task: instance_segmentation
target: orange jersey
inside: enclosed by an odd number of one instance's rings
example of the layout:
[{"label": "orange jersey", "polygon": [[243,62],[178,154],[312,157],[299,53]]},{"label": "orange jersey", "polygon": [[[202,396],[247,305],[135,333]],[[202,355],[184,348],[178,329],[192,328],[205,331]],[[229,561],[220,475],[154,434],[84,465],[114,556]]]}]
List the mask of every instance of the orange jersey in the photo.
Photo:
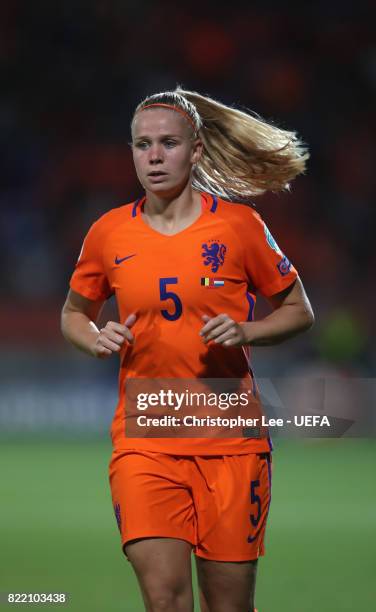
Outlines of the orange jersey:
[{"label": "orange jersey", "polygon": [[73,290],[91,300],[105,300],[115,293],[122,324],[132,312],[138,316],[132,330],[135,340],[133,345],[125,343],[120,353],[119,398],[111,430],[115,450],[132,449],[183,455],[206,455],[239,454],[269,451],[268,439],[238,438],[131,438],[126,436],[125,385],[127,378],[173,379],[226,378],[241,379],[253,377],[249,364],[249,347],[227,347],[211,342],[205,345],[199,333],[203,325],[202,315],[213,317],[225,312],[236,322],[252,321],[257,291],[266,297],[275,294],[292,284],[297,276],[296,270],[280,250],[258,213],[247,205],[226,202],[202,192],[202,214],[193,224],[174,235],[164,235],[149,226],[141,215],[144,199],[112,209],[92,225],[85,239],[70,285]]}]

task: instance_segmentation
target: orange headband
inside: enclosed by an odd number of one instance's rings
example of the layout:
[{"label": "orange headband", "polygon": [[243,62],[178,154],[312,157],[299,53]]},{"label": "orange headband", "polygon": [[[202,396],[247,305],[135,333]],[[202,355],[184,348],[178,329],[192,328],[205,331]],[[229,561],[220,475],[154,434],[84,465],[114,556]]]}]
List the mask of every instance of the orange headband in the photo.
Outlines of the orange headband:
[{"label": "orange headband", "polygon": [[192,126],[195,132],[197,131],[197,127],[195,126],[194,122],[188,113],[187,113],[182,109],[173,105],[168,104],[164,103],[155,103],[149,104],[143,107],[139,110],[144,110],[151,107],[163,107],[174,110],[181,113],[188,120]]}]

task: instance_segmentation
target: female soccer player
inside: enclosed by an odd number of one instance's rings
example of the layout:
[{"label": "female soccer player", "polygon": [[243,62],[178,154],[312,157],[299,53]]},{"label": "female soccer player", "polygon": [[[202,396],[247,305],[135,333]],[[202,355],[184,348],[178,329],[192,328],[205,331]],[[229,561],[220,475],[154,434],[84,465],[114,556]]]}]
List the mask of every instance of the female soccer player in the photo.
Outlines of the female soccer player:
[{"label": "female soccer player", "polygon": [[[257,559],[264,554],[263,540],[270,499],[271,474],[270,443],[257,427],[236,436],[194,437],[140,436],[134,434],[134,423],[127,414],[129,379],[148,379],[238,379],[252,384],[255,402],[260,401],[249,363],[249,347],[279,343],[309,328],[313,322],[313,312],[296,271],[250,203],[250,198],[266,191],[284,190],[295,176],[304,171],[307,154],[295,134],[268,124],[260,119],[193,92],[179,90],[153,95],[137,106],[132,122],[132,146],[135,169],[145,192],[141,199],[106,212],[89,230],[71,280],[68,296],[62,312],[62,331],[67,340],[94,357],[106,358],[117,352],[120,357],[119,400],[111,430],[114,449],[110,465],[110,479],[113,502],[124,551],[136,573],[147,611],[187,612],[193,610],[191,574],[191,550],[195,552],[202,612],[245,612],[253,609]],[[105,300],[115,293],[121,322],[110,321],[100,330],[95,324]],[[273,310],[264,320],[252,320],[257,291],[268,298]]]}]

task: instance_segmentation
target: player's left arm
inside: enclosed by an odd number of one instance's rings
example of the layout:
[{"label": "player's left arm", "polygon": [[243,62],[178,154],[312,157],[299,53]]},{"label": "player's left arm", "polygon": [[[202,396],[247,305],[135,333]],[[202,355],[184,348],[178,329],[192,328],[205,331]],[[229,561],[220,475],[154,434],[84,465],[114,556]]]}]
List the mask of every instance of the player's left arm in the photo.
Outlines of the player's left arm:
[{"label": "player's left arm", "polygon": [[242,323],[246,336],[247,344],[258,346],[277,344],[282,342],[290,338],[311,328],[314,322],[314,314],[301,280],[298,276],[294,283],[281,292],[267,298],[273,309],[272,313],[268,315],[262,320],[248,323]]},{"label": "player's left arm", "polygon": [[314,322],[314,314],[300,278],[298,276],[293,283],[282,291],[267,298],[274,311],[262,320],[257,321],[237,323],[225,313],[213,318],[204,315],[203,320],[205,324],[200,332],[205,344],[211,340],[226,347],[242,346],[243,345],[264,346],[278,344],[310,328]]}]

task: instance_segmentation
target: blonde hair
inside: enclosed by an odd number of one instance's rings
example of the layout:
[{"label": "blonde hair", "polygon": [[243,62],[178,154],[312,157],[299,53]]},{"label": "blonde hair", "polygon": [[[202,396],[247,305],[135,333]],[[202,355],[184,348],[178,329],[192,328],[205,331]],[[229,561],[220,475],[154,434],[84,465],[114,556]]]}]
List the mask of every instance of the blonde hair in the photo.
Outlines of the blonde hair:
[{"label": "blonde hair", "polygon": [[162,104],[179,109],[187,115],[187,119],[195,128],[193,137],[199,137],[203,144],[203,151],[200,159],[192,171],[192,185],[195,189],[209,192],[225,199],[246,201],[267,191],[275,192],[289,189],[289,182],[304,171],[309,154],[295,132],[281,129],[255,116],[225,105],[209,97],[177,87],[175,91],[160,93],[148,97],[137,106],[135,114],[147,106]]}]

